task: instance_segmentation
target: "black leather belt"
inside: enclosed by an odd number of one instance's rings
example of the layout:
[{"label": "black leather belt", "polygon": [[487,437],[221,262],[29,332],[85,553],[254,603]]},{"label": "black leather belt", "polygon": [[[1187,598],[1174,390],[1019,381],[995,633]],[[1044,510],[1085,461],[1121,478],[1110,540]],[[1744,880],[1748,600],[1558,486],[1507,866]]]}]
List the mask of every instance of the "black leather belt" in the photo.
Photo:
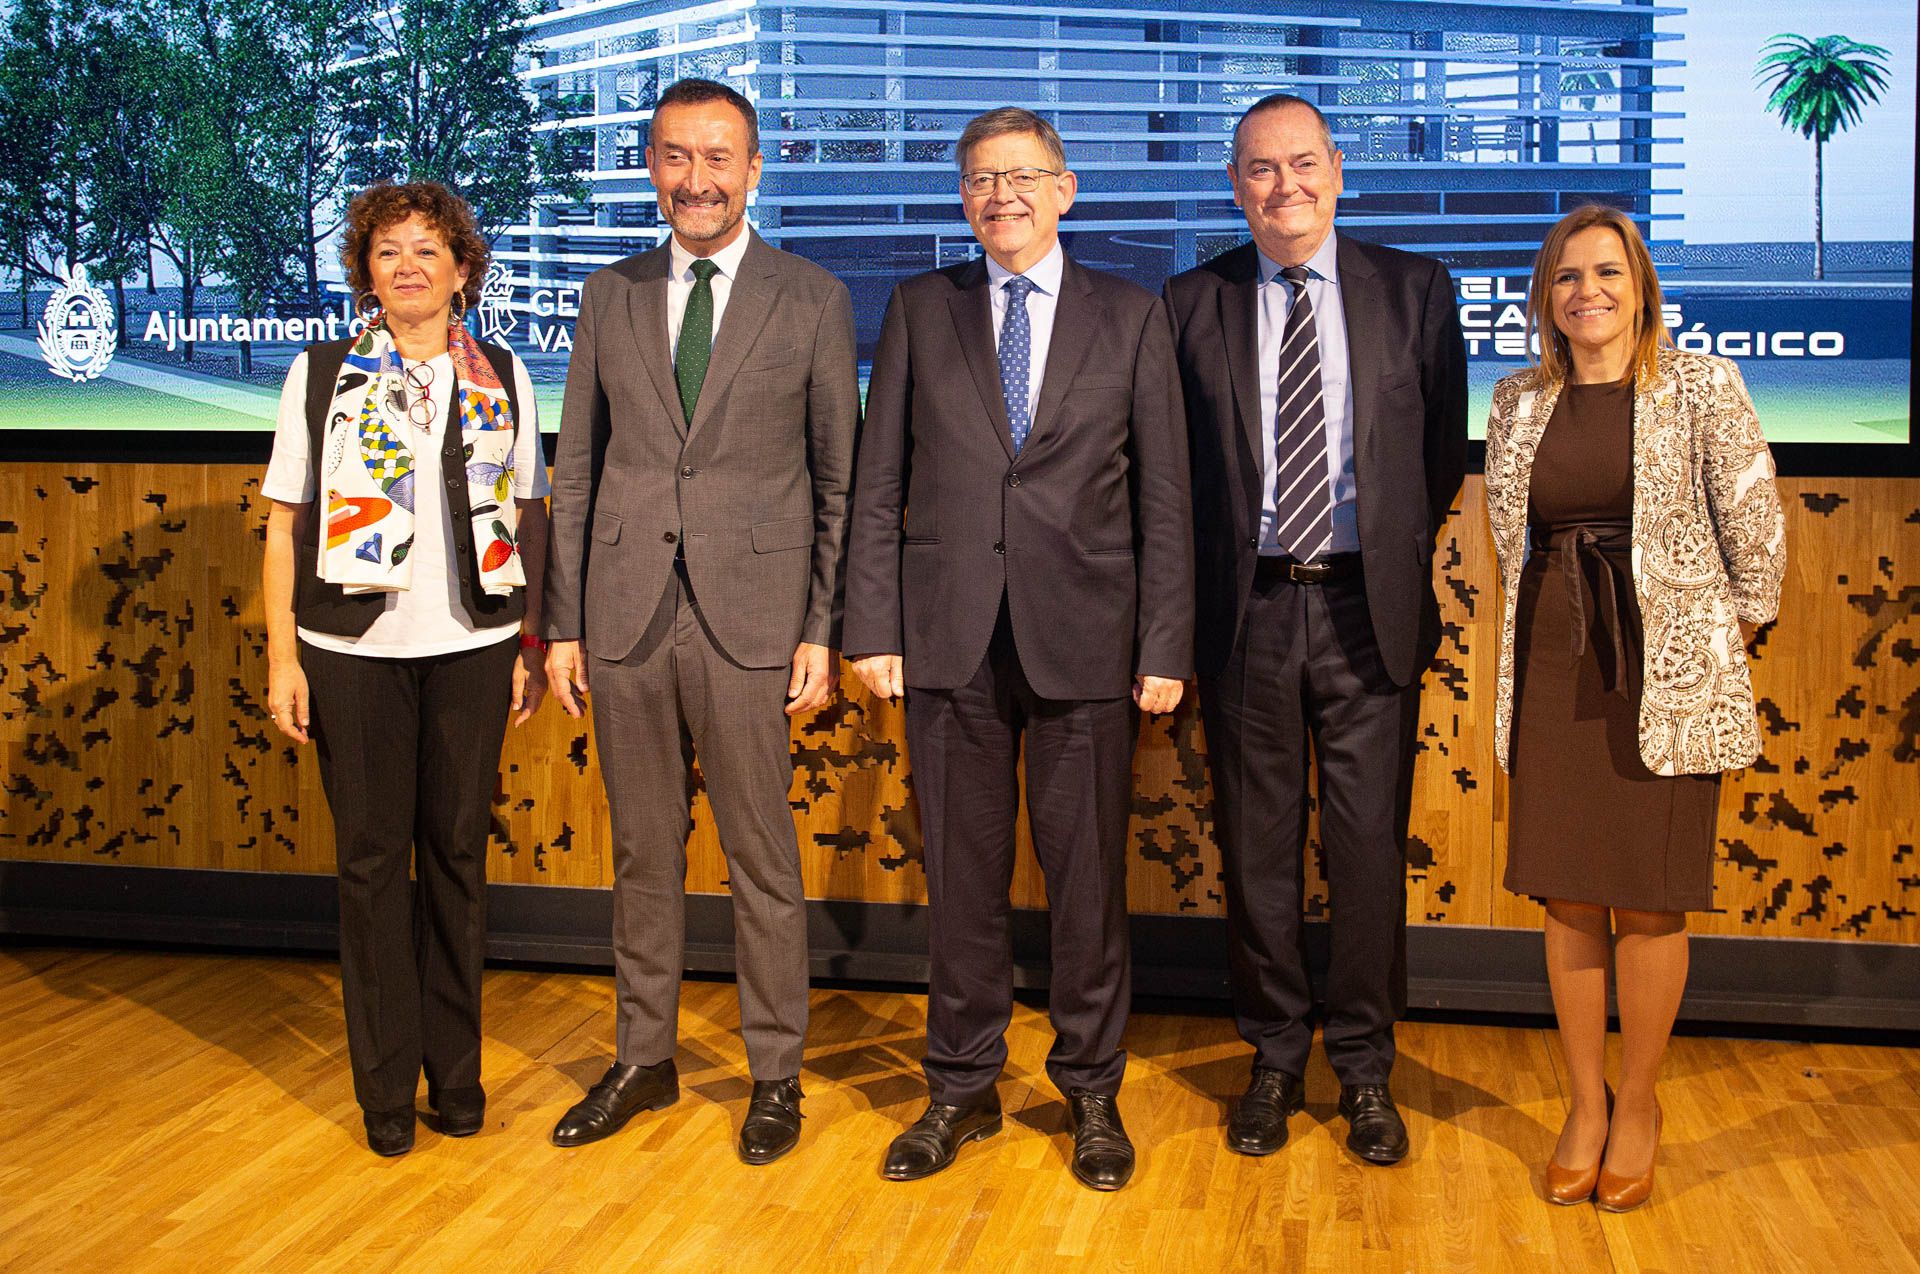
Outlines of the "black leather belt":
[{"label": "black leather belt", "polygon": [[1359,575],[1361,571],[1361,554],[1356,552],[1327,555],[1307,563],[1283,556],[1260,556],[1257,560],[1255,579],[1257,583],[1269,583],[1283,579],[1296,584],[1317,585]]}]

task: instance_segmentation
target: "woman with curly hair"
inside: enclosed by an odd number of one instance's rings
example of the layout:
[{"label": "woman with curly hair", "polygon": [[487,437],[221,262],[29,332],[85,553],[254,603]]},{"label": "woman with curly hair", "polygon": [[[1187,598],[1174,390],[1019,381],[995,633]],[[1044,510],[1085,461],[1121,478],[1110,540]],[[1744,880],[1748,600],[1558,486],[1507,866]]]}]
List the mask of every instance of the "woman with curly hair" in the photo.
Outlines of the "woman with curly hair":
[{"label": "woman with curly hair", "polygon": [[415,1086],[424,1069],[428,1101],[445,1136],[473,1135],[485,1121],[480,1077],[480,996],[489,808],[508,716],[525,722],[545,692],[538,610],[547,530],[547,479],[528,372],[510,351],[475,341],[463,323],[491,256],[466,201],[439,184],[376,184],[351,201],[342,258],[364,327],[352,338],[309,346],[292,364],[282,392],[275,443],[262,491],[271,501],[263,573],[271,721],[296,744],[313,739],[334,824],[339,881],[342,987],[351,1066],[371,1150],[398,1156],[413,1147]]},{"label": "woman with curly hair", "polygon": [[[1539,363],[1496,386],[1487,443],[1485,486],[1504,592],[1496,716],[1496,754],[1510,772],[1507,889],[1544,900],[1546,963],[1570,1081],[1571,1109],[1544,1178],[1549,1200],[1624,1212],[1650,1196],[1661,1121],[1654,1085],[1687,978],[1686,911],[1709,908],[1719,774],[1754,762],[1760,745],[1746,649],[1756,627],[1774,618],[1784,573],[1784,523],[1770,454],[1738,369],[1729,360],[1672,349],[1652,261],[1630,217],[1610,207],[1583,206],[1554,226],[1535,260],[1528,307]],[[1617,1102],[1604,1080],[1610,962],[1614,970],[1624,1060]]]}]

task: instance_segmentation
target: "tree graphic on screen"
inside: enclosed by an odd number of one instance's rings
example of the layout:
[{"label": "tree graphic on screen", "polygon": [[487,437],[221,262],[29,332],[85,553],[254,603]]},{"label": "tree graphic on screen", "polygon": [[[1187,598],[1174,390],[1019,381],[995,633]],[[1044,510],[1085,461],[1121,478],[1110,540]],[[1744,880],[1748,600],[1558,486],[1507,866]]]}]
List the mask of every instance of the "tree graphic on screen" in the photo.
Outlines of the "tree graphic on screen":
[{"label": "tree graphic on screen", "polygon": [[1878,100],[1880,91],[1886,87],[1885,64],[1889,50],[1834,34],[1817,38],[1783,33],[1772,38],[1764,47],[1754,75],[1773,90],[1766,107],[1779,115],[1785,127],[1799,132],[1814,142],[1814,184],[1813,278],[1824,278],[1823,177],[1823,147],[1835,134],[1859,120],[1863,103]]},{"label": "tree graphic on screen", "polygon": [[354,96],[345,109],[348,177],[357,185],[383,179],[441,181],[463,193],[489,237],[525,217],[539,194],[585,199],[586,188],[576,175],[575,139],[570,130],[541,129],[549,113],[524,92],[515,73],[516,58],[526,51],[528,23],[542,8],[538,0],[397,0],[369,8],[356,32],[362,46]]}]

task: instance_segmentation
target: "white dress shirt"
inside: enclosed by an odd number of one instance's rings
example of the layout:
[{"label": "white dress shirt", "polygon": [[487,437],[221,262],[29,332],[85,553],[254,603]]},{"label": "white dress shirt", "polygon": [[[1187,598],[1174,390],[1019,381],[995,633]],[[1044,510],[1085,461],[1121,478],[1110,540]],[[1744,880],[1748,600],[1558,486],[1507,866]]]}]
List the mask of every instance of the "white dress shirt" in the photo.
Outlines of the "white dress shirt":
[{"label": "white dress shirt", "polygon": [[[670,361],[677,360],[677,344],[688,299],[696,280],[692,267],[697,258],[683,247],[677,238],[669,236],[670,266],[668,279],[667,332]],[[712,337],[717,341],[733,281],[737,276],[752,232],[742,225],[738,238],[708,258],[719,268],[710,281],[713,300]]]},{"label": "white dress shirt", "polygon": [[[1348,340],[1338,278],[1336,232],[1330,231],[1319,249],[1304,263],[1309,273],[1304,287],[1312,309],[1318,340],[1327,453],[1327,479],[1331,493],[1331,553],[1353,552],[1359,549],[1352,427],[1353,408]],[[1275,539],[1280,520],[1274,507],[1279,365],[1287,318],[1293,305],[1293,288],[1279,273],[1282,267],[1256,249],[1259,269],[1258,304],[1258,345],[1263,453],[1263,497],[1259,552],[1278,555],[1283,551]]]},{"label": "white dress shirt", "polygon": [[[1064,272],[1064,253],[1057,239],[1048,254],[1025,272],[1024,276],[1034,285],[1026,300],[1031,333],[1028,396],[1028,417],[1031,424],[1036,411],[1043,381],[1059,294]],[[1015,275],[988,255],[986,259],[990,287],[992,328],[996,352],[1008,307],[1008,296],[1005,285]]]},{"label": "white dress shirt", "polygon": [[[361,637],[348,637],[296,628],[301,641],[337,653],[393,658],[416,658],[478,648],[518,636],[518,625],[475,629],[460,598],[458,575],[449,563],[454,536],[472,534],[464,525],[456,532],[439,473],[453,380],[452,357],[444,353],[426,361],[433,374],[429,395],[434,411],[425,430],[406,419],[406,442],[416,466],[412,587],[385,593],[383,611]],[[306,413],[308,358],[304,350],[291,365],[281,394],[272,453],[261,491],[266,497],[292,505],[316,501],[317,487]],[[525,501],[548,495],[549,482],[540,440],[535,392],[523,362],[513,357],[517,410],[512,497]],[[328,511],[321,500],[310,515],[325,520]]]}]

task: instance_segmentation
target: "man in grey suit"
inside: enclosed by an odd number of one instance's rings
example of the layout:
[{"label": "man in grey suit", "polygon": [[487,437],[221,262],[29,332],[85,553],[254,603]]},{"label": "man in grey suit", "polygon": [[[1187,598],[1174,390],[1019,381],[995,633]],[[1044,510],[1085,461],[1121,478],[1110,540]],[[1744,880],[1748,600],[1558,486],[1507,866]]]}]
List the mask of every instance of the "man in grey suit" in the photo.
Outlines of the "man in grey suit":
[{"label": "man in grey suit", "polygon": [[1081,266],[1061,249],[1057,225],[1078,189],[1054,127],[1030,111],[1001,107],[970,122],[956,147],[963,206],[985,258],[909,278],[895,289],[874,363],[854,506],[845,649],[876,696],[904,695],[913,787],[921,814],[931,917],[926,1112],[889,1147],[882,1175],[905,1181],[944,1170],[964,1143],[994,1134],[1003,1122],[996,1090],[1013,999],[1009,922],[1020,758],[1025,753],[1027,810],[1050,905],[1053,1047],[1046,1069],[1068,1100],[1075,1177],[1093,1189],[1119,1189],[1134,1171],[1134,1150],[1117,1110],[1130,986],[1125,847],[1138,712],[1174,709],[1192,665],[1192,551],[1185,434],[1167,319],[1157,298],[1123,279]]},{"label": "man in grey suit", "polygon": [[578,718],[591,679],[595,732],[614,830],[617,1057],[603,1078],[556,1125],[554,1144],[578,1147],[613,1134],[639,1111],[667,1106],[679,1095],[674,1059],[684,947],[684,889],[692,762],[698,756],[727,860],[736,926],[742,1026],[754,1085],[738,1148],[747,1163],[768,1163],[796,1144],[800,1118],[799,1073],[807,1014],[808,946],[797,842],[788,800],[792,774],[787,716],[824,706],[836,691],[843,544],[858,407],[850,294],[842,283],[809,262],[770,247],[743,222],[745,200],[761,173],[756,116],[748,100],[714,81],[681,80],[658,99],[645,158],[673,235],[666,244],[593,273],[582,290],[554,475],[553,530],[545,599],[549,678],[560,704]]}]

